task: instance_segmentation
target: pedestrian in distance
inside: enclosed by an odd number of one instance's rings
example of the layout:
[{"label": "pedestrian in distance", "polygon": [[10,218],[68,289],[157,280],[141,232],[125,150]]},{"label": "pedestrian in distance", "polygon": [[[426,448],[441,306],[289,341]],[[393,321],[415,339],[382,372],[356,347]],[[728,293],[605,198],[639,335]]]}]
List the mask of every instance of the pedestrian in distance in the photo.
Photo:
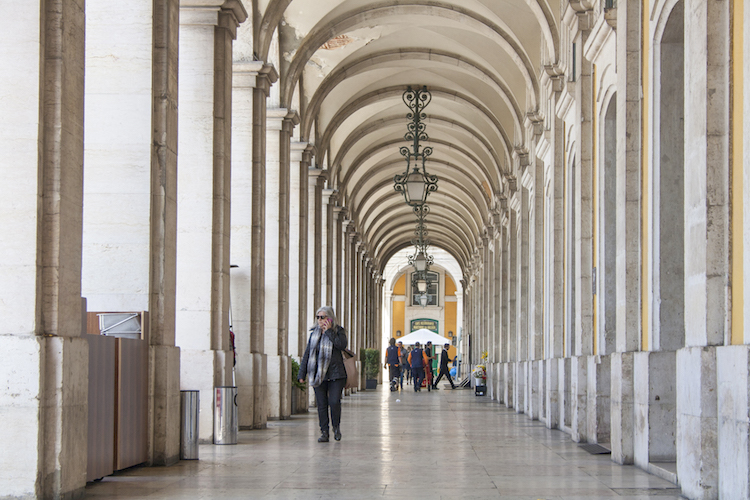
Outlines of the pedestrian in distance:
[{"label": "pedestrian in distance", "polygon": [[414,347],[408,356],[408,360],[411,366],[415,392],[421,392],[421,385],[425,376],[425,367],[428,362],[427,356],[421,348],[419,342],[415,342]]},{"label": "pedestrian in distance", "polygon": [[439,374],[434,383],[434,388],[438,390],[437,384],[445,375],[450,384],[452,389],[455,389],[455,385],[450,374],[449,364],[452,361],[448,355],[450,344],[446,343],[443,348],[440,359]]},{"label": "pedestrian in distance", "polygon": [[341,409],[341,396],[347,380],[347,375],[343,360],[342,351],[346,349],[348,341],[344,328],[336,324],[336,317],[333,308],[329,306],[323,306],[316,311],[316,320],[317,324],[310,329],[310,336],[300,366],[298,379],[301,384],[308,378],[310,384],[314,389],[321,432],[318,442],[329,442],[329,412],[335,440],[340,441],[342,436],[340,431]]},{"label": "pedestrian in distance", "polygon": [[398,389],[400,374],[400,357],[401,351],[400,347],[396,346],[396,342],[395,338],[391,338],[389,342],[390,346],[386,349],[385,360],[385,366],[389,371],[389,379],[390,389],[392,392]]},{"label": "pedestrian in distance", "polygon": [[432,364],[434,359],[432,342],[428,341],[425,346],[424,351],[427,357],[427,362],[425,368],[425,374],[426,384],[429,392],[433,387],[433,375]]},{"label": "pedestrian in distance", "polygon": [[401,341],[397,341],[397,346],[400,350],[400,373],[399,382],[401,390],[403,390],[403,387],[405,372],[410,371],[410,367],[408,363],[408,352]]}]

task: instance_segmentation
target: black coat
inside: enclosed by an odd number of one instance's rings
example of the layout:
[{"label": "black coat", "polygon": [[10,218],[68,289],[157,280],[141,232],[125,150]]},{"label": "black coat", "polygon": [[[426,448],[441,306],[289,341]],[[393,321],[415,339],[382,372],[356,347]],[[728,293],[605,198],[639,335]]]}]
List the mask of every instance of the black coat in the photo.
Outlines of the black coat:
[{"label": "black coat", "polygon": [[450,360],[449,356],[448,351],[444,349],[441,353],[440,367],[440,371],[443,371],[448,372],[449,370],[449,364],[451,360]]},{"label": "black coat", "polygon": [[[331,339],[333,346],[330,363],[327,371],[323,379],[326,380],[336,380],[348,377],[344,365],[342,351],[347,348],[348,342],[345,329],[337,325],[330,329],[323,334]],[[311,348],[310,343],[310,338],[308,338],[308,343],[301,361],[298,378],[304,380],[307,375],[307,368],[308,360]]]}]

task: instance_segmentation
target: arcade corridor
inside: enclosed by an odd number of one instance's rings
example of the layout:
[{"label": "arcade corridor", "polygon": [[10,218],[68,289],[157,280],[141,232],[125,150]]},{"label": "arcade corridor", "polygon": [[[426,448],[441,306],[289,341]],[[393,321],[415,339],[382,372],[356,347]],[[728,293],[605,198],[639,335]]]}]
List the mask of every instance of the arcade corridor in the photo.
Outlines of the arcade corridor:
[{"label": "arcade corridor", "polygon": [[386,390],[360,392],[344,399],[341,442],[316,443],[318,432],[314,409],[306,415],[294,415],[290,420],[269,422],[267,430],[241,432],[237,446],[201,445],[199,461],[182,461],[174,467],[137,467],[87,485],[86,499],[205,499],[220,500],[256,498],[307,499],[424,498],[435,499],[495,498],[520,500],[553,499],[652,498],[681,498],[675,485],[632,466],[620,466],[611,461],[609,455],[589,455],[561,431],[547,429],[543,424],[510,410],[487,397],[476,397],[472,390],[446,390],[447,384],[442,391],[413,393],[407,385],[403,393],[392,394]]}]

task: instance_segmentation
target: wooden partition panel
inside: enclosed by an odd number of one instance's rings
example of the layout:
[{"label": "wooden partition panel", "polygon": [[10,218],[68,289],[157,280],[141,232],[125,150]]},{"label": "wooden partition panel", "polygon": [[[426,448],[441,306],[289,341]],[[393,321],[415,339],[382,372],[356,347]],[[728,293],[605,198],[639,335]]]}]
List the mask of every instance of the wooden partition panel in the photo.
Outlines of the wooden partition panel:
[{"label": "wooden partition panel", "polygon": [[115,394],[115,338],[97,335],[86,335],[89,345],[88,440],[87,481],[92,481],[114,473]]},{"label": "wooden partition panel", "polygon": [[146,340],[138,340],[117,338],[116,373],[117,394],[116,407],[116,424],[115,469],[119,470],[148,461],[147,437],[148,389],[148,344]]}]

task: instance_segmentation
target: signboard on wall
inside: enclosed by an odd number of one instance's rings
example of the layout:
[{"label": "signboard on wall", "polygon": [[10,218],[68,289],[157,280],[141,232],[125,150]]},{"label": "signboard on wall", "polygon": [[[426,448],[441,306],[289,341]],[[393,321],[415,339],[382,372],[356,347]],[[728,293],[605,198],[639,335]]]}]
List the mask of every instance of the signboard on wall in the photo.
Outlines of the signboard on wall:
[{"label": "signboard on wall", "polygon": [[438,328],[439,324],[438,320],[426,318],[421,319],[417,319],[411,320],[411,326],[410,331],[415,331],[421,329],[426,329],[438,334],[440,333]]}]

